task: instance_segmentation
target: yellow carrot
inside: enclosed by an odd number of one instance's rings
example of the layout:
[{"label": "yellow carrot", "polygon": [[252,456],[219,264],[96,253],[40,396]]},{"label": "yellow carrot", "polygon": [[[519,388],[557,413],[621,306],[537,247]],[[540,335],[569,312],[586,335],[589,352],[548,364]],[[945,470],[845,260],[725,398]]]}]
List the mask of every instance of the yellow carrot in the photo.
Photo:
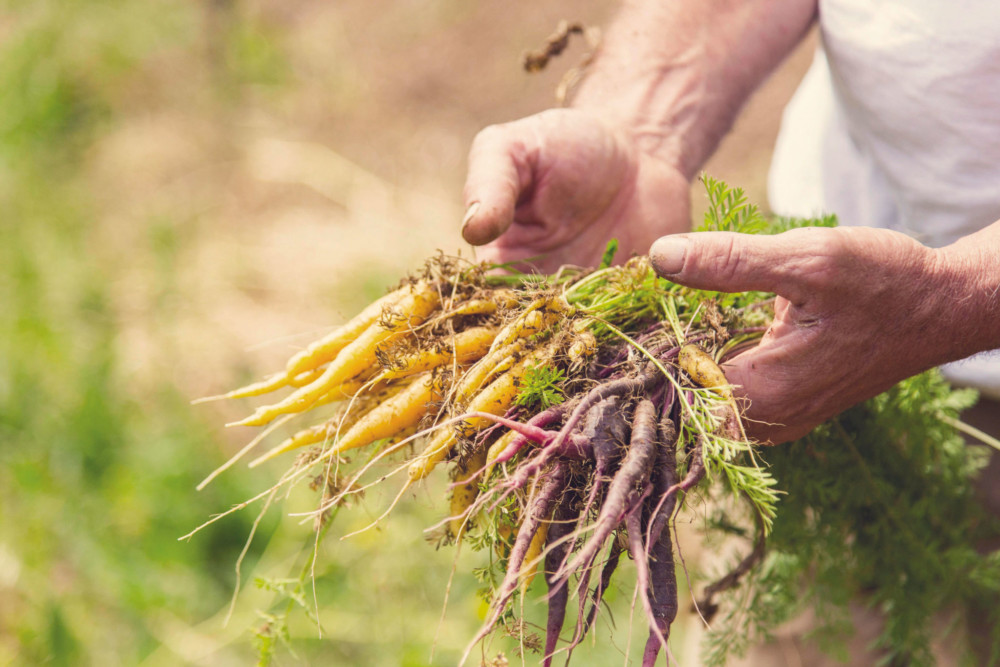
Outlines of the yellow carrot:
[{"label": "yellow carrot", "polygon": [[572,362],[579,363],[587,360],[593,357],[596,353],[598,348],[596,337],[591,333],[586,331],[576,335],[574,343],[567,349],[567,355]]},{"label": "yellow carrot", "polygon": [[573,312],[573,308],[566,303],[562,297],[546,297],[538,299],[528,306],[525,311],[498,333],[491,346],[489,352],[466,373],[456,388],[454,400],[460,404],[492,378],[511,367],[521,353],[527,346],[527,338],[542,331],[560,319]]},{"label": "yellow carrot", "polygon": [[[484,412],[495,415],[502,415],[511,407],[519,392],[521,379],[528,364],[543,361],[552,356],[553,350],[549,348],[540,348],[525,357],[512,368],[496,379],[471,399],[465,412]],[[481,417],[472,417],[459,423],[455,429],[445,429],[436,435],[421,454],[411,464],[409,470],[409,478],[411,482],[421,479],[431,472],[446,457],[457,440],[457,434],[469,436],[493,423],[490,419]]]},{"label": "yellow carrot", "polygon": [[464,302],[456,308],[450,310],[442,315],[448,318],[465,315],[471,315],[492,314],[496,312],[497,308],[496,302],[488,299],[475,299]]},{"label": "yellow carrot", "polygon": [[515,537],[515,526],[518,522],[517,509],[511,510],[510,522],[500,520],[497,524],[497,531],[498,538],[494,545],[494,551],[498,557],[505,557],[510,548]]},{"label": "yellow carrot", "polygon": [[497,336],[492,347],[491,351],[507,346],[519,338],[526,338],[539,332],[564,317],[571,315],[575,310],[560,296],[553,297],[542,297],[529,304],[522,313],[505,327]]},{"label": "yellow carrot", "polygon": [[443,428],[435,434],[423,451],[410,463],[408,470],[408,485],[425,477],[446,457],[457,440],[455,432],[448,428]]},{"label": "yellow carrot", "polygon": [[299,431],[281,443],[278,447],[286,451],[326,441],[336,435],[338,429],[345,432],[374,407],[398,394],[406,386],[400,385],[387,386],[378,385],[369,388],[367,392],[355,398],[355,394],[362,385],[362,382],[353,382],[341,386],[320,399],[313,408],[326,404],[351,399],[349,414],[339,414],[323,422]]},{"label": "yellow carrot", "polygon": [[492,291],[489,296],[489,300],[496,304],[499,308],[509,309],[517,307],[519,302],[518,301],[516,293],[512,290],[507,288],[497,288]]},{"label": "yellow carrot", "polygon": [[266,394],[281,388],[288,384],[288,375],[284,372],[279,372],[271,375],[264,379],[239,388],[223,394],[196,399],[191,403],[196,404],[225,399],[234,399],[251,397]]},{"label": "yellow carrot", "polygon": [[418,426],[416,425],[403,429],[393,436],[387,439],[385,443],[385,447],[390,447],[401,442],[414,435],[418,431]]},{"label": "yellow carrot", "polygon": [[725,400],[728,405],[728,413],[724,418],[729,425],[734,425],[742,439],[746,440],[746,433],[740,417],[740,411],[736,403],[731,385],[723,372],[711,356],[693,344],[688,344],[683,346],[679,352],[678,365],[690,376],[693,381],[702,387],[712,390]]},{"label": "yellow carrot", "polygon": [[439,350],[424,350],[417,354],[408,356],[380,374],[377,379],[384,380],[395,379],[455,363],[464,365],[481,357],[487,352],[497,330],[492,327],[476,327],[456,334],[453,340],[453,346],[445,346]]},{"label": "yellow carrot", "polygon": [[469,369],[462,377],[455,388],[453,402],[457,404],[463,404],[476,391],[497,375],[510,369],[526,347],[526,341],[518,340],[510,345],[488,353]]},{"label": "yellow carrot", "polygon": [[[331,449],[333,454],[364,446],[381,439],[392,437],[401,431],[417,424],[433,407],[433,402],[440,399],[440,392],[436,387],[432,377],[429,373],[426,377],[418,379],[405,389],[391,398],[381,402],[361,417],[343,433]],[[297,434],[255,460],[249,466],[253,467],[295,448],[316,442],[332,435],[329,426],[335,431],[337,424],[333,421],[315,431],[303,432],[302,437]]]},{"label": "yellow carrot", "polygon": [[[467,408],[467,412],[484,412],[495,415],[503,415],[512,405],[520,390],[520,380],[524,373],[527,357],[498,378],[471,399]],[[461,422],[455,429],[463,435],[471,435],[495,422],[483,417],[472,417]]]},{"label": "yellow carrot", "polygon": [[367,395],[371,393],[386,388],[381,384],[370,384],[366,381],[361,379],[352,379],[332,388],[324,394],[312,404],[308,407],[314,408],[336,402],[354,399],[358,392],[367,385],[367,391],[362,395]]},{"label": "yellow carrot", "polygon": [[[450,318],[463,315],[471,315],[492,314],[502,307],[513,307],[517,302],[513,295],[509,290],[497,290],[487,298],[471,299],[463,302],[455,308],[446,311],[441,314],[440,318]],[[500,294],[505,291],[507,294]]]},{"label": "yellow carrot", "polygon": [[286,365],[286,375],[293,377],[333,360],[342,349],[377,321],[387,307],[393,306],[409,294],[410,286],[406,286],[379,299],[368,306],[359,314],[337,329],[293,356]]},{"label": "yellow carrot", "polygon": [[249,463],[249,467],[254,467],[284,452],[314,444],[324,442],[335,434],[339,423],[339,418],[334,418],[327,421],[299,431],[282,442],[278,446]]},{"label": "yellow carrot", "polygon": [[518,300],[514,291],[506,288],[493,289],[487,298],[470,299],[448,314],[450,315],[489,314],[495,313],[499,309],[506,309],[515,308],[518,304]]},{"label": "yellow carrot", "polygon": [[398,394],[376,406],[364,416],[334,444],[333,451],[337,453],[364,446],[378,440],[391,437],[403,430],[417,425],[435,406],[435,402],[441,399],[440,388],[430,373],[424,377],[419,378]]},{"label": "yellow carrot", "polygon": [[733,400],[732,388],[723,372],[709,354],[692,344],[688,344],[683,346],[679,352],[678,364],[699,386],[710,389],[729,401]]},{"label": "yellow carrot", "polygon": [[316,369],[301,374],[293,378],[289,378],[286,372],[282,371],[271,375],[262,380],[231,391],[224,394],[196,399],[192,404],[197,404],[216,400],[245,398],[257,396],[272,392],[287,386],[300,387],[310,383],[322,374],[322,370]]},{"label": "yellow carrot", "polygon": [[521,579],[521,590],[522,596],[526,593],[536,574],[538,568],[540,557],[544,548],[547,537],[548,530],[551,520],[551,515],[547,520],[541,522],[525,554],[524,563],[528,568],[527,572],[522,568],[520,575]]},{"label": "yellow carrot", "polygon": [[485,464],[487,468],[485,472],[485,476],[489,475],[497,459],[507,448],[510,444],[517,436],[519,432],[511,430],[506,432],[491,445],[487,453]]},{"label": "yellow carrot", "polygon": [[289,385],[297,388],[305,386],[314,381],[321,376],[324,371],[324,368],[317,368],[312,370],[304,372],[292,378],[288,382]]},{"label": "yellow carrot", "polygon": [[[385,389],[385,385],[381,383],[372,385],[362,377],[356,377],[330,388],[317,399],[311,403],[294,406],[290,409],[282,408],[278,415],[295,413],[354,398],[359,391],[367,386],[367,393],[380,389]],[[258,409],[255,414],[241,421],[230,425],[245,425],[254,426],[266,424],[269,419],[257,424],[258,415],[265,411],[277,408],[281,403],[271,406],[266,406]]]},{"label": "yellow carrot", "polygon": [[[471,399],[467,407],[466,412],[484,412],[495,415],[502,415],[510,408],[520,391],[520,381],[528,365],[543,362],[553,356],[553,350],[547,347],[540,348],[525,356],[509,370],[496,379]],[[489,419],[481,417],[475,417],[463,421],[457,428],[461,433],[468,435],[494,423]]]},{"label": "yellow carrot", "polygon": [[502,349],[520,339],[527,338],[541,331],[546,325],[546,318],[540,310],[529,310],[520,316],[501,331],[497,336],[491,351]]},{"label": "yellow carrot", "polygon": [[409,293],[396,304],[401,317],[374,323],[362,334],[344,348],[318,379],[296,391],[277,404],[260,408],[251,416],[236,424],[254,426],[264,425],[279,415],[303,411],[309,408],[333,388],[357,376],[372,372],[376,363],[376,351],[378,346],[406,333],[407,328],[419,325],[439,304],[438,292],[428,283],[420,283],[413,286]]},{"label": "yellow carrot", "polygon": [[[476,499],[479,493],[479,486],[476,480],[465,483],[454,486],[450,501],[450,530],[456,541],[460,539],[465,527],[471,524],[472,518],[464,515]],[[486,447],[479,447],[465,459],[465,468],[457,473],[454,481],[458,483],[467,481],[481,469],[486,459]]]},{"label": "yellow carrot", "polygon": [[459,303],[456,307],[449,309],[443,306],[443,311],[430,322],[436,323],[461,316],[474,315],[490,315],[496,313],[498,309],[508,309],[516,307],[518,303],[515,293],[508,289],[496,289],[491,292],[487,298],[470,299]]}]

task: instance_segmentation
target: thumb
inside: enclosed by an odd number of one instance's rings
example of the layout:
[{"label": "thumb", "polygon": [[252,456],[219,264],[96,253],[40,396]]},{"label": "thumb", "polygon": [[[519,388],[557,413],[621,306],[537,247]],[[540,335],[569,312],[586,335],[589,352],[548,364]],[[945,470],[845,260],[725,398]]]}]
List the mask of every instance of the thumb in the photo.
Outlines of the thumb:
[{"label": "thumb", "polygon": [[528,149],[521,138],[523,133],[517,131],[517,123],[485,127],[476,137],[470,150],[468,170],[464,193],[466,213],[462,229],[463,238],[472,245],[483,245],[499,238],[512,225],[515,208],[522,191],[528,188],[531,178]]},{"label": "thumb", "polygon": [[653,268],[660,275],[674,282],[695,288],[725,292],[752,291],[773,292],[787,299],[794,305],[801,305],[810,293],[809,275],[820,267],[810,265],[816,260],[824,259],[800,232],[808,231],[799,229],[772,236],[721,232],[703,232],[665,236],[654,242],[650,250],[650,257]]}]

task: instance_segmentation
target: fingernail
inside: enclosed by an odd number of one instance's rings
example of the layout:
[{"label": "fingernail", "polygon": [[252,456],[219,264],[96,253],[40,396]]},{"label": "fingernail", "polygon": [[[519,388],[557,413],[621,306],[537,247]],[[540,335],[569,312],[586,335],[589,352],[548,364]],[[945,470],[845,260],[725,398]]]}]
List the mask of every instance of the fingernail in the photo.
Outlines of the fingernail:
[{"label": "fingernail", "polygon": [[464,217],[462,221],[461,229],[463,236],[466,228],[472,219],[478,211],[480,207],[480,202],[477,201],[470,204],[467,209]]},{"label": "fingernail", "polygon": [[686,236],[665,236],[654,242],[650,250],[650,257],[654,270],[661,275],[673,275],[682,271],[687,250],[690,242]]}]

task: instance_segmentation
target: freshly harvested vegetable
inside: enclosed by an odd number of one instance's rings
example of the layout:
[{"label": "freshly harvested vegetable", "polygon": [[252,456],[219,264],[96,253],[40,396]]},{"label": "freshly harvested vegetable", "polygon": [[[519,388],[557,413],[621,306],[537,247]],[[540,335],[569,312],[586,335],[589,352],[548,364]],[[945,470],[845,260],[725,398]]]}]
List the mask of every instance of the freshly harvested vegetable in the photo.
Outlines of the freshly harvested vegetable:
[{"label": "freshly harvested vegetable", "polygon": [[285,371],[286,377],[292,377],[317,368],[335,359],[346,346],[353,342],[367,330],[389,309],[404,298],[411,290],[410,286],[405,286],[377,300],[348,322],[323,338],[309,345],[306,349],[295,355],[288,361]]},{"label": "freshly harvested vegetable", "polygon": [[[431,284],[419,282],[406,289],[404,295],[394,304],[399,313],[388,310],[382,315],[382,321],[372,323],[362,333],[345,345],[316,380],[294,392],[279,403],[261,408],[237,425],[256,426],[265,425],[280,415],[300,412],[309,408],[325,395],[342,384],[364,375],[369,374],[376,365],[376,351],[379,346],[404,336],[414,327],[422,323],[439,303],[438,293]],[[332,348],[324,346],[322,350],[327,351]],[[310,361],[316,361],[317,357],[313,355]]]},{"label": "freshly harvested vegetable", "polygon": [[456,539],[460,539],[468,522],[468,511],[477,497],[479,492],[477,478],[486,462],[486,452],[484,448],[480,447],[467,457],[462,466],[456,469],[450,506],[452,518],[450,524],[451,535]]},{"label": "freshly harvested vegetable", "polygon": [[[527,276],[440,256],[344,326],[292,357],[282,371],[223,397],[251,397],[274,391],[288,391],[237,424],[262,426],[278,418],[307,421],[250,465],[288,465],[276,485],[258,499],[306,480],[320,490],[315,517],[318,530],[329,531],[332,514],[373,484],[396,485],[396,502],[447,463],[452,481],[437,537],[441,543],[467,542],[492,563],[483,570],[489,610],[464,659],[496,630],[525,637],[514,603],[535,604],[529,591],[541,566],[548,607],[544,640],[521,643],[538,649],[543,665],[574,649],[592,629],[625,554],[635,563],[636,595],[649,629],[641,664],[652,665],[668,650],[672,624],[687,602],[678,599],[678,552],[673,525],[683,512],[709,535],[726,535],[743,547],[741,557],[712,583],[693,586],[700,613],[711,625],[703,662],[718,665],[809,603],[823,610],[863,593],[877,601],[887,620],[879,649],[897,663],[928,663],[932,618],[954,603],[991,601],[1000,589],[1000,556],[977,554],[975,541],[992,526],[974,503],[970,480],[983,462],[949,427],[970,396],[949,391],[933,374],[921,376],[821,427],[798,444],[764,449],[745,437],[738,403],[723,371],[727,359],[757,342],[771,321],[771,302],[767,294],[726,295],[687,289],[656,277],[645,257],[593,270],[567,267],[552,277]],[[710,202],[706,228],[750,232],[778,232],[805,222],[765,222],[739,193],[707,178]],[[317,417],[319,406],[338,403],[335,416]],[[702,503],[685,502],[697,492]]]},{"label": "freshly harvested vegetable", "polygon": [[375,378],[380,381],[396,380],[425,371],[454,365],[462,366],[479,359],[486,353],[496,334],[495,329],[488,327],[475,327],[456,334],[453,343],[444,345],[440,349],[426,351],[399,359],[387,359],[382,363],[388,367]]},{"label": "freshly harvested vegetable", "polygon": [[[391,437],[417,424],[430,410],[434,402],[441,399],[432,373],[415,380],[401,391],[373,407],[337,438],[330,451],[337,454],[368,445],[376,441]],[[290,438],[272,450],[251,462],[251,468],[284,453],[335,436],[340,423],[332,421],[317,427],[312,427]]]}]

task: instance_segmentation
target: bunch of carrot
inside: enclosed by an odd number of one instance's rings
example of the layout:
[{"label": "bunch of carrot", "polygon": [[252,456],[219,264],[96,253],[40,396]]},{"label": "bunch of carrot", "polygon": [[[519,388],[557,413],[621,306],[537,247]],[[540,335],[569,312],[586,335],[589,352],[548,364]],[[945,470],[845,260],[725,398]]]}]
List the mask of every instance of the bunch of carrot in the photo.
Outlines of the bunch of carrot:
[{"label": "bunch of carrot", "polygon": [[[654,665],[678,609],[672,522],[685,495],[707,476],[717,473],[756,510],[762,538],[774,503],[769,480],[756,466],[719,360],[760,335],[762,310],[717,309],[711,301],[655,277],[644,259],[595,271],[567,270],[547,279],[492,275],[483,267],[441,257],[336,330],[294,355],[282,370],[259,382],[214,398],[246,398],[284,390],[284,395],[236,424],[272,427],[328,404],[340,404],[334,416],[305,425],[249,464],[254,466],[307,446],[310,453],[298,457],[278,484],[293,484],[321,466],[327,480],[315,513],[318,519],[366,486],[362,479],[378,469],[375,483],[386,483],[396,472],[405,473],[398,497],[447,461],[451,469],[450,509],[440,528],[448,541],[467,539],[499,558],[500,574],[492,584],[490,614],[469,650],[510,614],[514,597],[524,592],[541,564],[548,589],[548,618],[543,661],[547,666],[557,652],[571,595],[577,598],[576,624],[565,639],[570,651],[589,631],[623,551],[636,562],[639,594],[650,628],[642,664]],[[347,452],[365,447],[373,452],[367,462],[353,467],[346,482],[339,477]]]}]

